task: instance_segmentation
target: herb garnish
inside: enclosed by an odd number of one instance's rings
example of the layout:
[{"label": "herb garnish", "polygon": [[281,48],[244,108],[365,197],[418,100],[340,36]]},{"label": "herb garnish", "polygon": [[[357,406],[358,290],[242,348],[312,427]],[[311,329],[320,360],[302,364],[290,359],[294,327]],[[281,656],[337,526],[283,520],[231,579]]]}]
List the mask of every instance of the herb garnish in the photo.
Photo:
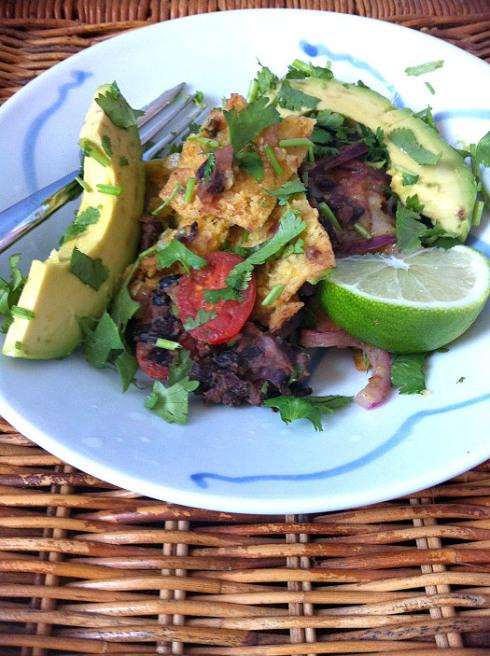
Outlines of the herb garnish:
[{"label": "herb garnish", "polygon": [[19,299],[26,280],[18,266],[20,258],[20,254],[15,254],[10,256],[9,260],[10,274],[10,279],[8,282],[0,277],[0,316],[4,316],[4,320],[0,329],[2,333],[6,333],[13,320],[12,309],[17,303]]},{"label": "herb garnish", "polygon": [[305,62],[296,58],[289,67],[286,76],[289,79],[302,79],[310,77],[329,80],[333,78],[333,74],[330,68],[315,66],[309,62]]},{"label": "herb garnish", "polygon": [[229,129],[230,141],[235,153],[237,153],[250,142],[265,128],[280,121],[280,116],[274,105],[268,105],[268,98],[261,98],[249,104],[239,112],[235,109],[223,112]]},{"label": "herb garnish", "polygon": [[71,225],[66,230],[60,241],[60,245],[82,234],[87,230],[89,225],[92,225],[97,223],[100,217],[100,209],[90,206],[77,213]]},{"label": "herb garnish", "polygon": [[99,192],[109,195],[118,196],[120,196],[122,192],[122,188],[118,185],[97,184],[96,187]]},{"label": "herb garnish", "polygon": [[428,150],[418,142],[413,131],[407,128],[396,128],[390,132],[388,137],[391,142],[399,148],[420,165],[435,166],[439,161],[441,156]]},{"label": "herb garnish", "polygon": [[240,169],[260,182],[264,179],[264,166],[261,158],[259,154],[249,147],[244,149],[238,153],[235,158],[238,164]]},{"label": "herb garnish", "polygon": [[183,326],[186,331],[190,331],[203,325],[209,322],[217,317],[219,315],[213,311],[207,311],[201,308],[198,312],[194,318],[190,317],[183,322]]},{"label": "herb garnish", "polygon": [[414,353],[416,354],[400,354],[395,356],[392,363],[391,374],[391,384],[399,389],[400,394],[409,394],[420,393],[426,389],[425,374],[426,354]]},{"label": "herb garnish", "polygon": [[190,272],[190,268],[196,269],[200,269],[208,265],[208,263],[206,259],[196,254],[179,241],[174,239],[157,253],[156,260],[157,267],[160,269],[164,269],[169,267],[178,261],[182,265],[187,274]]},{"label": "herb garnish", "polygon": [[35,318],[34,312],[30,310],[16,305],[12,305],[10,309],[12,316],[29,320]]},{"label": "herb garnish", "polygon": [[83,283],[89,286],[93,289],[97,291],[109,276],[109,271],[100,258],[93,259],[75,247],[72,252],[70,262],[70,271]]},{"label": "herb garnish", "polygon": [[443,66],[445,60],[437,60],[435,61],[427,62],[423,64],[405,68],[405,73],[409,76],[419,76],[433,71]]},{"label": "herb garnish", "polygon": [[316,108],[320,101],[320,99],[307,94],[300,90],[292,87],[286,79],[282,83],[275,101],[279,106],[292,111],[311,110]]},{"label": "herb garnish", "polygon": [[273,304],[277,300],[284,290],[286,284],[279,284],[274,286],[266,296],[261,303],[262,306],[267,306]]},{"label": "herb garnish", "polygon": [[332,414],[334,411],[345,407],[352,402],[352,397],[344,396],[314,396],[308,397],[278,396],[264,401],[265,406],[279,409],[281,419],[287,424],[298,419],[307,419],[312,423],[316,431],[323,431],[321,416],[323,414]]},{"label": "herb garnish", "polygon": [[82,188],[83,190],[88,192],[92,192],[92,188],[86,183],[80,175],[78,176],[76,176],[75,179]]},{"label": "herb garnish", "polygon": [[115,80],[105,92],[98,95],[95,101],[102,109],[114,125],[121,128],[129,128],[137,125],[137,118],[145,113],[140,110],[136,110],[131,107],[121,93]]},{"label": "herb garnish", "polygon": [[193,391],[199,386],[199,382],[189,378],[192,362],[188,351],[182,350],[179,354],[179,358],[178,362],[170,366],[168,379],[169,387],[165,387],[160,381],[156,381],[153,385],[152,392],[145,402],[145,407],[158,415],[169,423],[185,424],[188,418],[189,392]]},{"label": "herb garnish", "polygon": [[178,193],[184,190],[184,186],[180,183],[177,183],[174,187],[169,195],[163,202],[163,203],[151,212],[151,215],[154,216],[158,215],[165,207],[171,203]]},{"label": "herb garnish", "polygon": [[259,97],[265,95],[276,87],[279,79],[268,67],[262,67],[257,76],[252,82],[247,99],[249,103],[254,101]]},{"label": "herb garnish", "polygon": [[110,165],[110,160],[100,147],[92,141],[86,138],[82,138],[79,140],[79,144],[84,156],[89,157],[96,160],[100,164],[105,167]]},{"label": "herb garnish", "polygon": [[264,147],[264,152],[270,163],[273,169],[278,176],[283,176],[283,171],[272,148],[268,143]]},{"label": "herb garnish", "polygon": [[432,84],[431,84],[427,81],[424,82],[424,83],[426,87],[432,95],[435,95],[435,90]]},{"label": "herb garnish", "polygon": [[158,348],[162,348],[168,350],[173,350],[182,348],[182,345],[178,342],[175,341],[162,338],[157,338],[155,345]]},{"label": "herb garnish", "polygon": [[305,193],[306,189],[304,185],[299,179],[289,181],[278,187],[274,189],[267,189],[266,191],[272,196],[278,198],[279,205],[284,205],[288,201],[290,197],[300,193]]},{"label": "herb garnish", "polygon": [[119,159],[119,165],[122,167],[124,167],[128,165],[129,163],[128,159],[124,156],[121,156]]}]

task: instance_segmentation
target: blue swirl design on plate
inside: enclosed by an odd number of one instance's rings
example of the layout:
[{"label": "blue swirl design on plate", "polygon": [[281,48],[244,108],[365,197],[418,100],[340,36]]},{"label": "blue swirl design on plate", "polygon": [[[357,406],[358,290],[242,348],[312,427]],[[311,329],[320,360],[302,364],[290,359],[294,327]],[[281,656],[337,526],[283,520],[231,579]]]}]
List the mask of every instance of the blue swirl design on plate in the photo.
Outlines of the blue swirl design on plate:
[{"label": "blue swirl design on plate", "polygon": [[332,61],[346,61],[356,68],[367,72],[381,83],[387,90],[392,100],[393,104],[400,108],[404,107],[403,101],[400,95],[392,83],[387,80],[378,70],[373,67],[366,61],[353,56],[347,53],[337,53],[329,49],[323,44],[314,45],[302,39],[299,45],[305,54],[311,57],[316,57],[321,55],[325,56]]},{"label": "blue swirl design on plate", "polygon": [[444,110],[434,114],[434,120],[437,122],[459,118],[464,118],[480,120],[490,120],[490,109],[482,108],[461,108],[459,109]]},{"label": "blue swirl design on plate", "polygon": [[417,424],[427,417],[440,415],[473,406],[490,400],[490,392],[467,400],[442,407],[429,410],[422,410],[408,417],[400,426],[393,435],[380,445],[363,456],[339,466],[328,469],[299,474],[272,474],[241,476],[228,476],[210,472],[199,472],[190,476],[191,480],[200,488],[209,488],[208,480],[214,480],[238,484],[244,484],[262,481],[287,481],[294,482],[307,481],[331,478],[346,473],[351,472],[375,461],[405,440],[411,433]]},{"label": "blue swirl design on plate", "polygon": [[43,127],[50,117],[60,109],[66,100],[70,91],[75,88],[81,86],[87,78],[91,77],[92,73],[80,70],[71,71],[72,80],[60,85],[57,90],[58,94],[56,100],[48,107],[44,110],[34,119],[26,132],[22,149],[22,160],[25,179],[30,191],[35,191],[39,188],[38,179],[35,167],[35,150],[39,136]]}]

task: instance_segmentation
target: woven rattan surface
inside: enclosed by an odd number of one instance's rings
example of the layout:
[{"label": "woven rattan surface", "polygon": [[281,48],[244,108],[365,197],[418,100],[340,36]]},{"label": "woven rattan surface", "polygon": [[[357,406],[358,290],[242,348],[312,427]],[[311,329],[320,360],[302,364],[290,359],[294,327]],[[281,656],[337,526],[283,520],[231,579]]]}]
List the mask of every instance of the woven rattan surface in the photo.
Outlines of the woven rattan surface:
[{"label": "woven rattan surface", "polygon": [[[183,654],[187,656],[377,654],[385,656],[490,655],[490,462],[448,483],[407,498],[352,511],[322,515],[263,517],[208,512],[170,505],[115,488],[71,468],[35,446],[0,419],[0,656],[29,656],[91,654]],[[194,13],[250,7],[296,7],[342,11],[382,18],[434,33],[490,61],[490,0],[297,0],[247,2],[239,0],[92,0],[0,0],[0,98],[6,98],[51,65],[98,41],[126,29]]]}]

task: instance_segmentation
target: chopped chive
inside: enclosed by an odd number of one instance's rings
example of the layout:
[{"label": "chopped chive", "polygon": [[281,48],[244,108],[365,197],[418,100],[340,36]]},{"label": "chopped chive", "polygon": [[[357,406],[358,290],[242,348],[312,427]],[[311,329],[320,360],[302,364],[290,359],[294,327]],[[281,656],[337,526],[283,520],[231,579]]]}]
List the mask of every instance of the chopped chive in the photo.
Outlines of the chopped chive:
[{"label": "chopped chive", "polygon": [[250,84],[250,85],[247,97],[247,102],[250,103],[256,100],[259,89],[259,85],[257,80],[253,79]]},{"label": "chopped chive", "polygon": [[273,303],[281,294],[285,288],[285,284],[279,284],[274,286],[264,299],[261,304],[263,306],[267,306]]},{"label": "chopped chive", "polygon": [[314,153],[313,155],[314,147],[314,143],[310,140],[306,138],[292,138],[279,141],[279,146],[284,148],[299,147],[306,147],[308,152],[308,158],[310,161],[314,161]]},{"label": "chopped chive", "polygon": [[354,222],[353,227],[358,233],[359,234],[366,239],[372,239],[373,237],[369,230],[368,230],[363,226],[359,223],[355,223]]},{"label": "chopped chive", "polygon": [[98,163],[105,167],[110,165],[110,160],[97,144],[86,138],[79,139],[79,144],[85,156],[95,159]]},{"label": "chopped chive", "polygon": [[76,180],[81,187],[86,191],[88,192],[92,192],[92,188],[85,182],[81,176],[76,176],[75,180]]},{"label": "chopped chive", "polygon": [[96,187],[99,192],[106,194],[115,196],[119,196],[122,192],[122,188],[120,186],[116,185],[97,184]]},{"label": "chopped chive", "polygon": [[169,350],[173,350],[177,349],[182,348],[181,344],[175,341],[161,338],[158,338],[155,343],[156,347],[165,349]]},{"label": "chopped chive", "polygon": [[269,144],[266,144],[264,148],[264,152],[276,174],[280,176],[283,175],[283,171],[276,157],[274,152]]},{"label": "chopped chive", "polygon": [[473,212],[472,220],[472,224],[476,226],[480,225],[480,223],[485,204],[483,200],[478,200],[475,205]]},{"label": "chopped chive", "polygon": [[370,162],[366,162],[366,164],[370,167],[375,169],[379,169],[383,168],[386,164],[386,160],[377,160],[379,161]]},{"label": "chopped chive", "polygon": [[23,350],[23,345],[21,341],[16,341],[15,344],[15,349],[18,350]]},{"label": "chopped chive", "polygon": [[197,134],[194,134],[189,137],[190,140],[194,140],[198,141],[201,145],[208,147],[212,149],[215,149],[219,147],[219,142],[215,140],[207,138],[201,135]]},{"label": "chopped chive", "polygon": [[431,83],[427,81],[424,81],[425,85],[431,94],[433,95],[435,94],[435,90]]},{"label": "chopped chive", "polygon": [[295,59],[292,63],[292,67],[299,71],[300,71],[308,75],[310,75],[312,67],[312,65],[299,59]]},{"label": "chopped chive", "polygon": [[16,305],[12,305],[11,308],[11,314],[16,317],[30,320],[34,318],[35,316],[34,312],[25,308]]},{"label": "chopped chive", "polygon": [[187,181],[184,199],[186,203],[190,203],[192,198],[193,191],[196,184],[196,177],[192,177],[187,180]]},{"label": "chopped chive", "polygon": [[245,243],[248,241],[249,237],[249,232],[246,230],[244,230],[241,237],[241,243]]},{"label": "chopped chive", "polygon": [[156,216],[174,199],[177,194],[184,189],[183,185],[181,183],[177,183],[170,194],[164,202],[154,210],[151,213],[152,216]]},{"label": "chopped chive", "polygon": [[319,205],[319,209],[321,214],[330,221],[334,229],[338,232],[342,231],[342,227],[339,222],[337,218],[331,209],[326,202],[321,202]]}]

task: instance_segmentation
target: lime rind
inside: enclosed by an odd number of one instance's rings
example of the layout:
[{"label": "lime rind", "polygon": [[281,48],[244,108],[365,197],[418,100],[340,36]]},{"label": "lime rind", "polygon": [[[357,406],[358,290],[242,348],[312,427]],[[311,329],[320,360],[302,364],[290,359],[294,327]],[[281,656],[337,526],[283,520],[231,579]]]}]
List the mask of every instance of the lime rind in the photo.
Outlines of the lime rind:
[{"label": "lime rind", "polygon": [[[337,266],[330,274],[328,281],[367,299],[393,305],[432,309],[438,307],[442,309],[471,306],[487,298],[490,290],[490,262],[484,255],[469,247],[458,245],[447,251],[443,249],[424,249],[402,257],[391,255],[374,254],[353,256],[337,260]],[[440,273],[441,257],[445,260],[443,277]]]}]

